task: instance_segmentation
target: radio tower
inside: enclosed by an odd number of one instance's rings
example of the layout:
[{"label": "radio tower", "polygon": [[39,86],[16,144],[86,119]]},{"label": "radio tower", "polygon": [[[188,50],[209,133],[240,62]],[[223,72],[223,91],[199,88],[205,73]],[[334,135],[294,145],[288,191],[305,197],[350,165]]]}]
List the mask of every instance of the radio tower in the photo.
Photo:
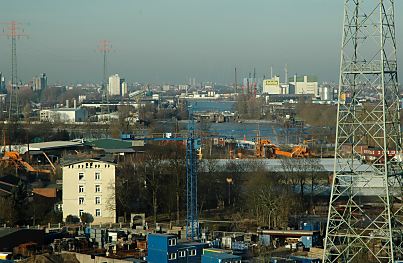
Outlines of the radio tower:
[{"label": "radio tower", "polygon": [[11,64],[11,86],[9,92],[9,110],[8,108],[9,118],[8,116],[9,121],[18,121],[19,117],[19,112],[18,89],[19,91],[17,72],[17,50],[16,45],[19,38],[28,36],[22,31],[21,24],[15,21],[5,22],[6,27],[2,30],[8,38],[11,38],[12,49]]},{"label": "radio tower", "polygon": [[[111,44],[109,40],[102,40],[100,41],[99,42],[98,51],[102,53],[103,55],[103,71],[102,92],[102,98],[101,115],[103,116],[110,113],[109,106],[109,93],[107,89],[107,54],[110,53],[111,49]],[[107,106],[105,108],[105,104],[106,102]]]},{"label": "radio tower", "polygon": [[[402,152],[399,107],[394,8],[394,0],[365,1],[361,0],[345,0],[343,33],[340,70],[334,174],[328,215],[323,262],[395,262],[402,257],[402,190],[400,182],[402,175]],[[363,145],[375,150],[370,159],[366,159],[360,149]],[[370,102],[364,99],[369,97],[374,99]]]}]

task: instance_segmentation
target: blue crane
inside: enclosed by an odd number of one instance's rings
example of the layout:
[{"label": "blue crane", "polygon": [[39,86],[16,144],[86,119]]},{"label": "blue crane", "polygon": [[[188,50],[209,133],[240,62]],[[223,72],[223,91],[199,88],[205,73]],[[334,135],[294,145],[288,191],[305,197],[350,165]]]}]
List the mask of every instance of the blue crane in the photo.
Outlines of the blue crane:
[{"label": "blue crane", "polygon": [[139,138],[132,134],[121,134],[121,140],[133,140],[156,141],[186,141],[186,198],[187,202],[186,231],[186,238],[190,240],[197,240],[200,236],[199,228],[198,211],[197,188],[197,183],[198,179],[197,174],[197,159],[201,159],[201,138],[196,135],[195,130],[195,125],[192,108],[189,107],[188,137],[158,137],[154,138],[146,137]]}]

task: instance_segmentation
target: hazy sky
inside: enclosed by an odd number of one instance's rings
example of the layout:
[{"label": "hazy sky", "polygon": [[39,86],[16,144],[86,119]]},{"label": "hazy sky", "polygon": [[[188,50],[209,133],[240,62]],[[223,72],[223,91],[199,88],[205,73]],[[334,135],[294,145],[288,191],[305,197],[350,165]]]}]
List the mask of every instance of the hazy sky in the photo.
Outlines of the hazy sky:
[{"label": "hazy sky", "polygon": [[[26,81],[38,74],[46,72],[51,83],[59,81],[72,82],[102,81],[102,55],[97,52],[98,40],[107,39],[111,41],[113,49],[109,56],[109,74],[118,73],[130,82],[184,82],[190,77],[194,77],[199,81],[211,80],[222,83],[232,82],[234,78],[234,66],[238,68],[239,76],[246,75],[256,67],[258,75],[269,74],[270,66],[284,78],[284,64],[288,64],[289,74],[313,74],[318,76],[320,81],[338,79],[339,62],[343,9],[343,0],[80,0],[1,0],[0,17],[1,22],[15,20],[24,23],[23,27],[30,38],[17,41],[18,67],[19,79]],[[0,69],[9,79],[11,58],[11,41],[2,35],[0,39]],[[403,1],[397,1],[396,6],[397,35],[399,43],[403,43],[403,11]],[[399,54],[399,62],[403,61],[403,49]]]}]

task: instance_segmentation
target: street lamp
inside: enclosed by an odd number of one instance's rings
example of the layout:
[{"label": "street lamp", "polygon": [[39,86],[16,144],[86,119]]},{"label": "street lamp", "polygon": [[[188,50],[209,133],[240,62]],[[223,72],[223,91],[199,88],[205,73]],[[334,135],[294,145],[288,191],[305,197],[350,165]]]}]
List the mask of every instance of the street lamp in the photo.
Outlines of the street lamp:
[{"label": "street lamp", "polygon": [[231,205],[231,184],[233,184],[233,179],[231,177],[227,177],[226,180],[226,181],[228,185],[228,204]]}]

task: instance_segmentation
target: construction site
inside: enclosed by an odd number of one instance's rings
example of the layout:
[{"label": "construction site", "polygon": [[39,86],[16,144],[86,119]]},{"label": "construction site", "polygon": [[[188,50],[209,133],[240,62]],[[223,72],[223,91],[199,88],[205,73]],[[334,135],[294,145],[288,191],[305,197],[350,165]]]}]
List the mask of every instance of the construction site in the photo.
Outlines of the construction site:
[{"label": "construction site", "polygon": [[[359,1],[345,0],[338,92],[334,108],[337,112],[334,128],[308,125],[296,116],[295,106],[265,103],[259,95],[255,68],[239,92],[236,67],[234,87],[238,108],[244,104],[264,105],[255,111],[265,115],[267,108],[275,118],[251,120],[235,111],[200,110],[186,88],[186,94],[162,102],[156,94],[136,93],[138,108],[118,103],[117,122],[112,120],[110,99],[114,96],[107,81],[107,58],[112,49],[109,40],[102,40],[99,45],[103,60],[102,83],[98,92],[101,99],[98,109],[89,110],[102,119],[60,125],[60,115],[57,121],[32,121],[21,114],[20,86],[17,74],[16,41],[26,35],[15,20],[6,24],[6,32],[11,41],[12,75],[5,103],[7,115],[1,125],[2,139],[0,158],[0,263],[25,262],[125,263],[130,262],[162,263],[166,262],[223,263],[257,262],[330,263],[394,263],[403,262],[403,205],[402,194],[403,157],[401,123],[401,95],[398,79],[394,1]],[[109,78],[116,82],[116,93],[128,93],[126,83],[116,75]],[[212,85],[208,84],[208,92],[199,94],[201,100],[215,98]],[[54,108],[53,112],[77,112],[75,99],[73,108]],[[271,88],[279,88],[279,80],[273,77],[265,83]],[[296,75],[288,88],[298,89]]]}]

